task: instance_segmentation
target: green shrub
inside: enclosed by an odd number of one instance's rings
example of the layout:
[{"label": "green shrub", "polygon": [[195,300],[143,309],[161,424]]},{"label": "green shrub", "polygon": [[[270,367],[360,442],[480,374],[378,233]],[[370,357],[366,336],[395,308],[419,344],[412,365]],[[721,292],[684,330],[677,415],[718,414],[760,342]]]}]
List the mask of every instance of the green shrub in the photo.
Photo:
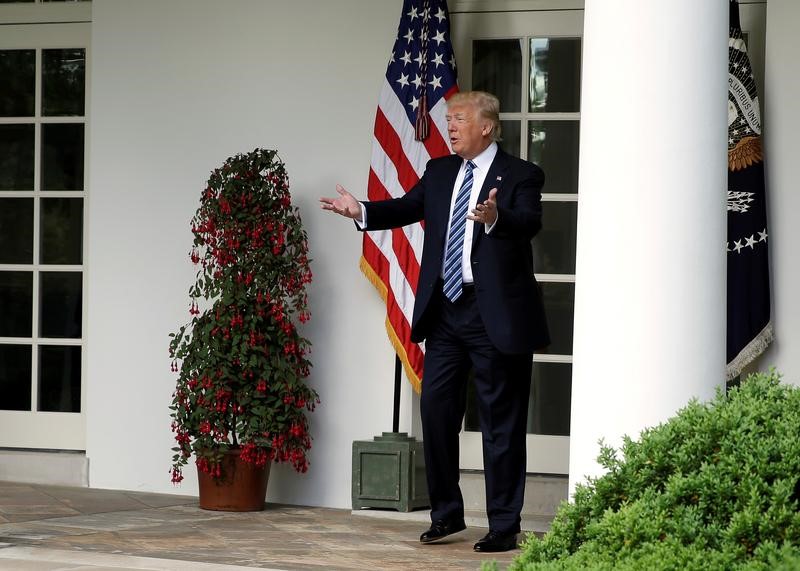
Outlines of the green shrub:
[{"label": "green shrub", "polygon": [[549,532],[541,539],[531,536],[509,568],[513,571],[599,569],[632,570],[650,569],[711,570],[749,570],[800,569],[800,388],[781,384],[779,375],[773,371],[752,375],[726,395],[721,390],[709,404],[693,401],[668,422],[642,432],[639,442],[625,437],[620,453],[602,443],[599,462],[608,473],[577,487],[572,503],[563,502]]}]

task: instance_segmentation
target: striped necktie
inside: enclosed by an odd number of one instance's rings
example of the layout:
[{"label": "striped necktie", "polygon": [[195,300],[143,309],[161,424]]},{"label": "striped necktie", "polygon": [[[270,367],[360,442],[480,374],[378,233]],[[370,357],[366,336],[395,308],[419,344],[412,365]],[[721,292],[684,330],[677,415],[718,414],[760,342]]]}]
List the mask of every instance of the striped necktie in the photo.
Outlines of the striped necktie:
[{"label": "striped necktie", "polygon": [[468,208],[473,182],[473,171],[475,164],[471,161],[467,161],[464,178],[457,195],[453,209],[450,228],[445,253],[443,274],[444,278],[444,286],[443,290],[446,297],[452,302],[456,301],[462,294],[462,261]]}]

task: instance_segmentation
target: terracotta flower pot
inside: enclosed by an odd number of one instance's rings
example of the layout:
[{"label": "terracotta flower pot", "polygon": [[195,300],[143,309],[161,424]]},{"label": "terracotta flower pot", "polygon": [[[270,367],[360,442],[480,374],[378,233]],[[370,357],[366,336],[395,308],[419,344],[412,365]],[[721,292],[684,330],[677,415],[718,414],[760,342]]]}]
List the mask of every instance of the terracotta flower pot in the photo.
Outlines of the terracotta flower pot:
[{"label": "terracotta flower pot", "polygon": [[239,450],[230,450],[225,455],[221,464],[222,477],[218,478],[213,478],[208,474],[198,470],[199,495],[199,505],[201,509],[220,511],[262,511],[265,507],[265,499],[270,466],[269,461],[265,466],[259,467],[241,460]]}]

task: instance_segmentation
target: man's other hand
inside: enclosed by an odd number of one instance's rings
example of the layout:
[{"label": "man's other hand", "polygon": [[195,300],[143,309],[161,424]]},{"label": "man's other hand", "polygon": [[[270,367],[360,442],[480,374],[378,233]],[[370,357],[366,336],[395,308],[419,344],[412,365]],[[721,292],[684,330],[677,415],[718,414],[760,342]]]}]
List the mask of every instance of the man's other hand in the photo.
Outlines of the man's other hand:
[{"label": "man's other hand", "polygon": [[489,193],[488,199],[482,203],[478,203],[467,218],[474,221],[483,223],[490,226],[494,224],[497,219],[497,206],[496,202],[497,188],[492,188]]},{"label": "man's other hand", "polygon": [[339,195],[338,199],[323,197],[319,198],[321,209],[328,210],[352,219],[362,219],[362,208],[360,202],[340,185],[337,184],[336,190]]}]

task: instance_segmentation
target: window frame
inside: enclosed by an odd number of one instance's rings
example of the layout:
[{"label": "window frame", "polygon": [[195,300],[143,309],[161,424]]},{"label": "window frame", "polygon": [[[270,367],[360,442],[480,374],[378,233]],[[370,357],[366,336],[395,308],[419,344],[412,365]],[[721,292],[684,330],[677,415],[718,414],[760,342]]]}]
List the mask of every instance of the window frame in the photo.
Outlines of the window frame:
[{"label": "window frame", "polygon": [[[0,117],[0,124],[34,124],[34,176],[33,189],[0,191],[0,198],[24,198],[33,200],[33,257],[30,264],[0,264],[0,271],[19,271],[33,273],[33,283],[31,320],[32,326],[31,337],[0,337],[0,345],[26,345],[31,347],[31,409],[27,411],[0,411],[0,433],[5,435],[0,442],[0,447],[42,449],[85,450],[86,379],[88,257],[88,236],[89,158],[90,140],[91,28],[89,23],[72,20],[66,24],[59,20],[59,14],[90,14],[89,2],[80,2],[50,10],[51,5],[26,5],[10,4],[0,6],[0,27],[3,31],[0,49],[35,49],[35,100],[34,115],[26,117]],[[42,51],[49,49],[85,49],[85,103],[83,116],[42,116]],[[84,124],[83,159],[83,190],[41,190],[42,144],[42,124]],[[81,346],[80,412],[47,412],[39,410],[40,358],[39,348],[45,346]],[[82,262],[78,264],[41,264],[41,201],[48,198],[80,198],[82,202]],[[56,338],[40,337],[41,274],[55,272],[79,272],[81,276],[81,336],[77,338]],[[56,21],[47,25],[14,23],[21,17],[4,19],[8,12],[34,7],[42,11],[38,14],[53,13]],[[77,4],[88,5],[75,10]]]}]

